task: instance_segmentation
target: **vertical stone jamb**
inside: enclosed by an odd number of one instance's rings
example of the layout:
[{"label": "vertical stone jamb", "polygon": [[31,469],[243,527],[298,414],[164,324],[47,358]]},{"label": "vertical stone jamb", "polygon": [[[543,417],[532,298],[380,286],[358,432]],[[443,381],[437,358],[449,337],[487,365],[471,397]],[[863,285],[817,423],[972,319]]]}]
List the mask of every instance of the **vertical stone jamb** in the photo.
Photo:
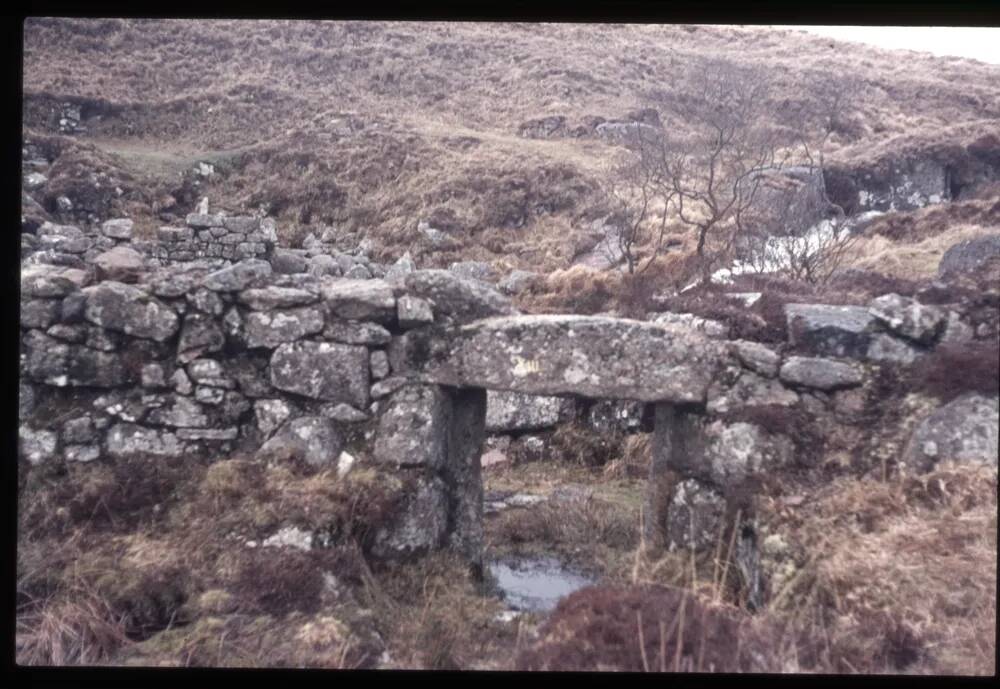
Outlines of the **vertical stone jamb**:
[{"label": "vertical stone jamb", "polygon": [[486,390],[479,388],[443,388],[449,396],[451,411],[446,444],[446,458],[442,473],[448,492],[449,514],[449,545],[467,558],[474,567],[481,567],[483,554],[483,490],[480,459],[485,436]]},{"label": "vertical stone jamb", "polygon": [[673,455],[675,451],[674,428],[678,420],[675,405],[667,402],[657,402],[654,406],[654,432],[652,446],[652,458],[644,508],[643,535],[647,545],[657,549],[664,548],[666,544],[666,523],[669,505],[673,489]]}]

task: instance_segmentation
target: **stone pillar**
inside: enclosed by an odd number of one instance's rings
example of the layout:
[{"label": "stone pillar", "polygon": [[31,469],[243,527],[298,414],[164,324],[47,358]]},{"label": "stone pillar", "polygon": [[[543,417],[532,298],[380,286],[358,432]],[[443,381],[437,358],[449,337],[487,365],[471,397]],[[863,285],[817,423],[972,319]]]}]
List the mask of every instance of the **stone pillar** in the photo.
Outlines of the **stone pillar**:
[{"label": "stone pillar", "polygon": [[654,405],[654,431],[652,447],[652,458],[644,508],[643,535],[647,545],[656,548],[666,547],[667,520],[669,504],[673,490],[674,475],[672,471],[676,462],[672,456],[675,451],[674,431],[677,421],[677,411],[673,403],[659,402]]},{"label": "stone pillar", "polygon": [[451,410],[446,443],[446,458],[442,472],[449,496],[449,545],[467,558],[474,567],[481,567],[483,552],[483,491],[480,460],[485,436],[486,390],[479,388],[444,388],[449,396]]}]

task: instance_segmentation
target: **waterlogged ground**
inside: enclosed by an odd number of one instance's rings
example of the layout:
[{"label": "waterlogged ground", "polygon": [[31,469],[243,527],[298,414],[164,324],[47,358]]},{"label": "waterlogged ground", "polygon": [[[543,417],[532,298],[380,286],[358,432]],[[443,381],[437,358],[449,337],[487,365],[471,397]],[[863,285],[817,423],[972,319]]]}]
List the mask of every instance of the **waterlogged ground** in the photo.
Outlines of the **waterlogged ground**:
[{"label": "waterlogged ground", "polygon": [[495,579],[498,592],[502,599],[511,610],[518,611],[547,612],[552,610],[561,599],[575,591],[595,583],[593,579],[575,572],[554,557],[541,557],[524,559],[508,558],[507,560],[494,562],[489,565],[489,572]]}]

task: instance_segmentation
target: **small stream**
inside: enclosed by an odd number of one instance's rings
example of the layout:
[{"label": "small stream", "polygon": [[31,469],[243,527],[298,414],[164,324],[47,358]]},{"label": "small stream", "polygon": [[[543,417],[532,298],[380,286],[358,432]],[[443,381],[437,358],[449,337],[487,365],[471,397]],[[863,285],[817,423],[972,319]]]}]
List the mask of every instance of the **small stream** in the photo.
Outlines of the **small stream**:
[{"label": "small stream", "polygon": [[492,562],[489,566],[489,571],[495,579],[497,591],[511,609],[528,612],[547,612],[555,608],[559,600],[579,589],[597,583],[594,579],[569,569],[554,557],[535,557],[537,558],[515,559],[509,558]]}]

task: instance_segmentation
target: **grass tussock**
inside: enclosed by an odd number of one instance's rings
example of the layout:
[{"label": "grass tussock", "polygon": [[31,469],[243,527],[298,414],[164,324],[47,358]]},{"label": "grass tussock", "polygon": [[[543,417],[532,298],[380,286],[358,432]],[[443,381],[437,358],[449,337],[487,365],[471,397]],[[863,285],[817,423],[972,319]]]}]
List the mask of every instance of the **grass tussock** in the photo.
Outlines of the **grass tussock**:
[{"label": "grass tussock", "polygon": [[500,514],[489,528],[491,541],[518,548],[531,545],[567,549],[577,545],[602,546],[614,550],[628,550],[638,543],[638,512],[630,507],[591,497],[572,500],[553,500],[532,509],[511,509]]},{"label": "grass tussock", "polygon": [[19,613],[16,625],[15,640],[16,646],[15,659],[18,664],[52,666],[75,665],[95,665],[103,663],[129,642],[123,617],[105,598],[91,590],[76,588],[46,601],[37,601],[32,610]]},{"label": "grass tussock", "polygon": [[626,587],[590,587],[572,594],[562,601],[540,630],[541,640],[518,656],[518,670],[544,670],[662,672],[740,672],[765,671],[773,666],[774,632],[735,609],[711,605],[684,590],[646,585]]},{"label": "grass tussock", "polygon": [[367,600],[371,603],[375,621],[392,650],[390,667],[445,670],[468,669],[509,669],[509,649],[516,641],[516,630],[493,619],[503,609],[498,600],[482,595],[481,586],[473,578],[467,564],[453,554],[437,552],[406,567],[377,571],[367,586]]}]

